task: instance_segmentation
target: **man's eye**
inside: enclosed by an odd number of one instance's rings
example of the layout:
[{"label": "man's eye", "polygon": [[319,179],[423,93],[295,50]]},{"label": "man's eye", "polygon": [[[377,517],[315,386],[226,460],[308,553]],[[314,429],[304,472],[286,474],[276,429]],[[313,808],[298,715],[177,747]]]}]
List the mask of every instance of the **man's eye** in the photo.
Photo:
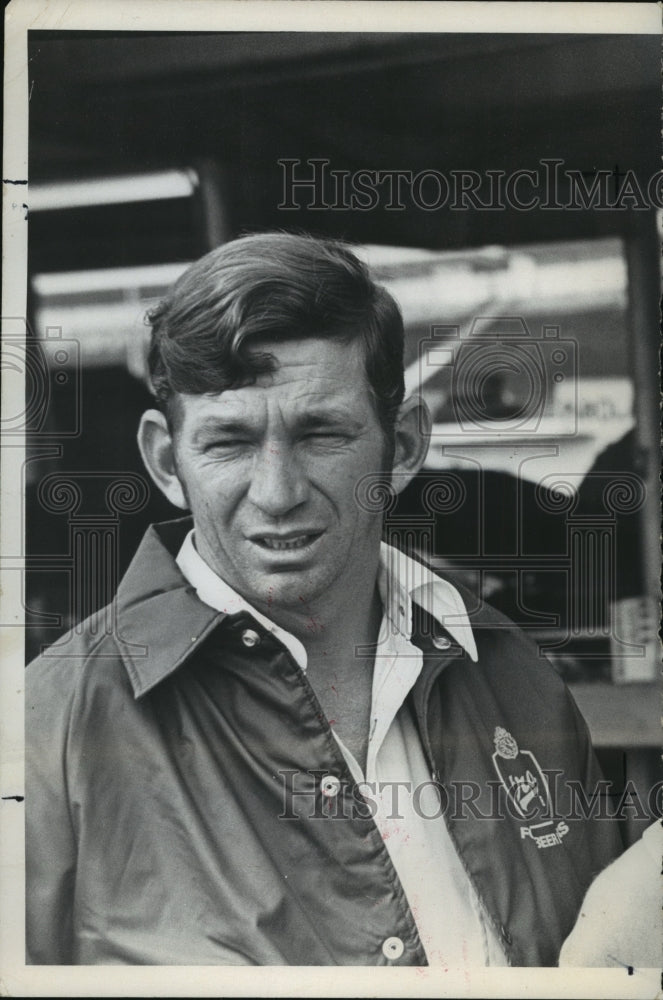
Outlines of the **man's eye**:
[{"label": "man's eye", "polygon": [[205,446],[205,452],[214,451],[221,451],[234,450],[246,446],[248,442],[241,439],[224,439],[211,442]]},{"label": "man's eye", "polygon": [[345,435],[339,431],[330,431],[313,431],[306,434],[305,438],[310,440],[333,441],[340,441],[345,439]]}]

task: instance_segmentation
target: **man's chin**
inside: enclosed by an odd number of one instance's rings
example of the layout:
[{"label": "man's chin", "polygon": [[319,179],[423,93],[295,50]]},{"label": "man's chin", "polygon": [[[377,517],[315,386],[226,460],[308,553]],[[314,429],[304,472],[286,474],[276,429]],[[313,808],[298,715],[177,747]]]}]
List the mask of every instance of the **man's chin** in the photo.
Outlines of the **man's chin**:
[{"label": "man's chin", "polygon": [[267,616],[273,617],[280,612],[289,616],[306,617],[310,605],[317,603],[329,593],[329,586],[305,572],[283,570],[266,575],[260,588],[260,595],[248,600]]}]

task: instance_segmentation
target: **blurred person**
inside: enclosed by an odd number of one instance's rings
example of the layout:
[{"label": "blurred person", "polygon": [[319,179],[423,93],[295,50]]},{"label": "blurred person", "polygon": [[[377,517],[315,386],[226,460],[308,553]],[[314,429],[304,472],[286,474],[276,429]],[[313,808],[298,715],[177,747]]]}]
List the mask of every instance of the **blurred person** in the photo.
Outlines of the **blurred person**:
[{"label": "blurred person", "polygon": [[187,517],[150,527],[117,591],[108,635],[106,608],[30,665],[27,674],[27,961],[42,964],[432,965],[459,968],[490,965],[552,965],[575,921],[588,884],[621,850],[615,823],[571,814],[569,782],[592,794],[599,776],[586,727],[562,681],[519,629],[501,614],[381,539],[385,496],[403,490],[425,461],[430,420],[419,397],[404,398],[402,318],[395,302],[344,244],[273,232],[244,237],[213,250],[189,268],[151,315],[150,377],[157,406],[142,417],[138,439],[145,464],[158,488]]},{"label": "blurred person", "polygon": [[576,925],[562,947],[559,966],[646,968],[663,968],[663,912],[661,900],[663,856],[663,824],[657,819],[626,852],[599,875],[591,885],[583,903]]}]

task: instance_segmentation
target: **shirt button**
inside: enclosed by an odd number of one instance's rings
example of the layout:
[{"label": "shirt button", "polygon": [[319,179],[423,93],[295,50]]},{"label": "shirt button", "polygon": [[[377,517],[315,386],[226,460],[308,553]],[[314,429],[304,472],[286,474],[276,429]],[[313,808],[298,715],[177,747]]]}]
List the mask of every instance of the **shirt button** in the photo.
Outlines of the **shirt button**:
[{"label": "shirt button", "polygon": [[260,643],[261,639],[260,635],[254,629],[247,629],[242,632],[241,638],[243,643],[246,647],[255,647]]},{"label": "shirt button", "polygon": [[445,650],[449,649],[451,645],[451,641],[445,636],[441,635],[442,636],[433,636],[432,641],[434,647],[439,650]]},{"label": "shirt button", "polygon": [[404,954],[404,945],[401,939],[397,937],[389,937],[382,943],[382,951],[384,956],[389,960],[397,960]]},{"label": "shirt button", "polygon": [[320,787],[323,795],[330,797],[335,797],[338,793],[341,787],[341,783],[338,777],[334,775],[327,775],[321,780]]}]

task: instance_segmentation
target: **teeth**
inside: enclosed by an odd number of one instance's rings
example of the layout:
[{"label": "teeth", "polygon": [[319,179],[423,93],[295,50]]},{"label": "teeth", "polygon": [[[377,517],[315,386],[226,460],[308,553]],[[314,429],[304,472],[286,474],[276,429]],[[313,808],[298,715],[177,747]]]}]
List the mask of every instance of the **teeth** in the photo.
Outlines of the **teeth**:
[{"label": "teeth", "polygon": [[301,548],[307,545],[311,536],[309,535],[302,535],[295,538],[287,540],[279,540],[272,538],[262,538],[262,544],[271,549],[276,550],[291,550]]}]

